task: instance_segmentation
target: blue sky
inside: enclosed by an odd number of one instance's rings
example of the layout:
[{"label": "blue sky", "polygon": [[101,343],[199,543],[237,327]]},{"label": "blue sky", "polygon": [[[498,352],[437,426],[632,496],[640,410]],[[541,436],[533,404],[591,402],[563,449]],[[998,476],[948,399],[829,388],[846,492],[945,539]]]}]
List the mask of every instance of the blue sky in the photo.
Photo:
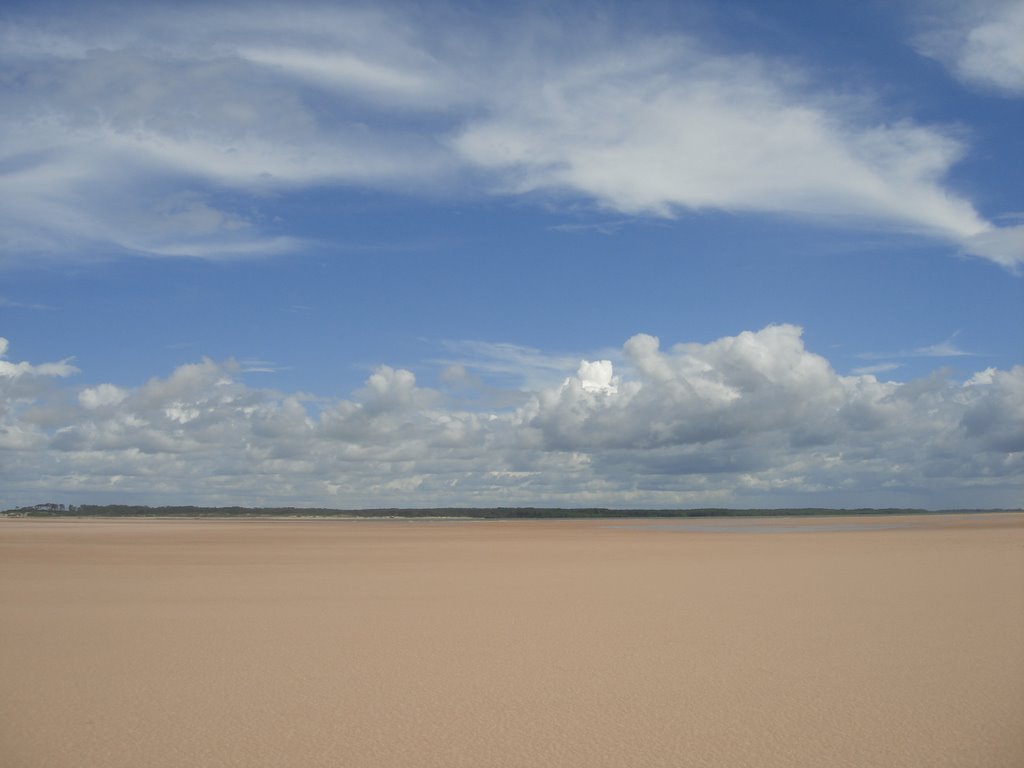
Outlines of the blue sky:
[{"label": "blue sky", "polygon": [[1024,3],[740,3],[523,4],[495,13],[485,5],[8,4],[0,16],[0,425],[0,505],[42,501],[355,506],[511,505],[692,506],[1019,506],[1024,484]]}]

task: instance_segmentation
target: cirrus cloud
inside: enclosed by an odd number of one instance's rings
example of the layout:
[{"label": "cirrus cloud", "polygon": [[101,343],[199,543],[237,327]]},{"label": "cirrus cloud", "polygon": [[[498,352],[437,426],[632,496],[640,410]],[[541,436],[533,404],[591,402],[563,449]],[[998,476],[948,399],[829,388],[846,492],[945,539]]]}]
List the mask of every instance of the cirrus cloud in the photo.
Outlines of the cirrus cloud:
[{"label": "cirrus cloud", "polygon": [[690,36],[657,31],[617,32],[609,24],[571,19],[556,22],[522,14],[499,25],[469,14],[429,17],[402,6],[378,9],[305,5],[294,7],[125,7],[111,26],[84,16],[54,18],[41,13],[10,14],[3,24],[0,60],[10,75],[0,83],[0,196],[4,259],[122,254],[222,259],[281,253],[302,247],[303,237],[277,218],[274,197],[327,187],[370,188],[429,194],[529,196],[581,199],[617,215],[668,218],[707,209],[816,219],[856,227],[893,229],[948,242],[955,248],[1013,269],[1024,259],[1021,227],[998,227],[946,183],[946,174],[969,149],[957,129],[919,123],[839,84],[823,84],[807,69],[763,55],[718,52]]},{"label": "cirrus cloud", "polygon": [[943,6],[944,13],[925,17],[924,23],[927,29],[916,38],[915,43],[920,52],[944,62],[956,77],[970,84],[997,91],[1007,96],[1024,96],[1024,4],[1017,0],[972,0]]}]

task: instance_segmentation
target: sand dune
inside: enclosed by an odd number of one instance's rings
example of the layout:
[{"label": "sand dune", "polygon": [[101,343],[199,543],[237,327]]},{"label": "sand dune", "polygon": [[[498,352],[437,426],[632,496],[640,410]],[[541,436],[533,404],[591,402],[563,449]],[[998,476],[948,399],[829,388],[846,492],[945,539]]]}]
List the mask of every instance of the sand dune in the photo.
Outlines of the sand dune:
[{"label": "sand dune", "polygon": [[1020,767],[1024,755],[1024,514],[839,520],[699,521],[667,528],[665,521],[419,522],[389,521],[0,521],[0,765],[16,768],[187,766],[445,766],[673,766],[937,766]]}]

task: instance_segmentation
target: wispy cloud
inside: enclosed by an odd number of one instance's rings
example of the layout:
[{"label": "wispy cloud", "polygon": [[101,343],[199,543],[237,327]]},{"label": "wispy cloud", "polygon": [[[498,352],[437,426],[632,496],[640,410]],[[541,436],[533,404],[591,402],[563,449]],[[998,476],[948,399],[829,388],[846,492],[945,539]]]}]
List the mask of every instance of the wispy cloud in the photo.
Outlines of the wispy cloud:
[{"label": "wispy cloud", "polygon": [[55,309],[53,306],[40,303],[15,301],[6,297],[0,296],[0,307],[15,309],[22,309],[42,311],[51,311]]},{"label": "wispy cloud", "polygon": [[686,211],[713,209],[821,219],[859,228],[896,230],[947,241],[951,246],[1012,268],[1024,260],[1024,227],[998,227],[943,181],[946,174],[969,149],[958,132],[940,126],[919,124],[837,84],[823,82],[796,61],[718,51],[694,38],[655,30],[626,34],[603,22],[519,15],[496,23],[478,15],[418,14],[401,5],[374,11],[303,4],[295,8],[149,5],[125,7],[111,26],[100,26],[84,15],[61,20],[29,13],[7,15],[0,54],[7,72],[0,109],[0,198],[4,205],[0,250],[8,263],[43,254],[117,253],[219,259],[286,253],[305,243],[272,215],[274,196],[328,186],[395,189],[404,193],[519,196],[589,204],[614,216],[672,218]]},{"label": "wispy cloud", "polygon": [[270,361],[255,359],[244,359],[239,361],[239,373],[275,373],[290,369],[286,366],[282,366]]},{"label": "wispy cloud", "polygon": [[903,364],[890,362],[852,368],[852,372],[857,375],[871,375],[890,372],[899,369]]},{"label": "wispy cloud", "polygon": [[556,58],[531,76],[500,90],[486,117],[471,121],[457,133],[453,147],[470,162],[493,172],[500,191],[510,194],[575,192],[590,197],[607,209],[633,215],[671,217],[684,210],[714,209],[806,216],[911,230],[963,244],[992,228],[967,201],[945,190],[939,180],[966,149],[952,133],[903,120],[887,121],[873,107],[815,85],[807,74],[767,59],[715,55],[693,40],[683,39],[630,41],[567,61]]},{"label": "wispy cloud", "polygon": [[919,348],[911,351],[907,356],[916,357],[950,357],[975,356],[976,353],[963,350],[956,346],[951,339],[940,343]]},{"label": "wispy cloud", "polygon": [[931,13],[922,15],[921,23],[924,29],[914,40],[915,46],[922,54],[938,59],[948,66],[955,76],[968,84],[993,90],[1006,96],[1017,97],[1024,96],[1024,4],[1017,0],[970,0],[963,2],[939,4],[942,14]]},{"label": "wispy cloud", "polygon": [[610,219],[612,220],[580,223],[566,223],[549,226],[548,230],[567,233],[593,232],[604,235],[611,235],[617,232],[623,227],[635,221],[634,219]]},{"label": "wispy cloud", "polygon": [[557,383],[577,369],[582,356],[569,354],[553,355],[530,347],[509,343],[472,340],[446,340],[441,342],[448,354],[432,361],[436,365],[458,367],[522,389],[535,389]]},{"label": "wispy cloud", "polygon": [[888,352],[874,352],[862,353],[857,356],[862,359],[889,359],[935,357],[935,358],[977,356],[978,353],[965,350],[961,348],[954,341],[961,333],[957,331],[943,341],[933,344],[902,351]]}]

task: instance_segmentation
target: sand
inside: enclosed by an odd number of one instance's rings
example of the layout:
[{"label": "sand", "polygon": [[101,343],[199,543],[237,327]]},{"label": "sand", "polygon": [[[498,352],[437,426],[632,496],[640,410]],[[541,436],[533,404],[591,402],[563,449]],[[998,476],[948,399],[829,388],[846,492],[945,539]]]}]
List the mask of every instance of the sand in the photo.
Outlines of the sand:
[{"label": "sand", "polygon": [[1024,766],[1024,513],[979,516],[751,521],[496,521],[476,522],[338,521],[0,520],[0,764],[6,767],[287,766],[473,766],[752,766],[931,766]]}]

